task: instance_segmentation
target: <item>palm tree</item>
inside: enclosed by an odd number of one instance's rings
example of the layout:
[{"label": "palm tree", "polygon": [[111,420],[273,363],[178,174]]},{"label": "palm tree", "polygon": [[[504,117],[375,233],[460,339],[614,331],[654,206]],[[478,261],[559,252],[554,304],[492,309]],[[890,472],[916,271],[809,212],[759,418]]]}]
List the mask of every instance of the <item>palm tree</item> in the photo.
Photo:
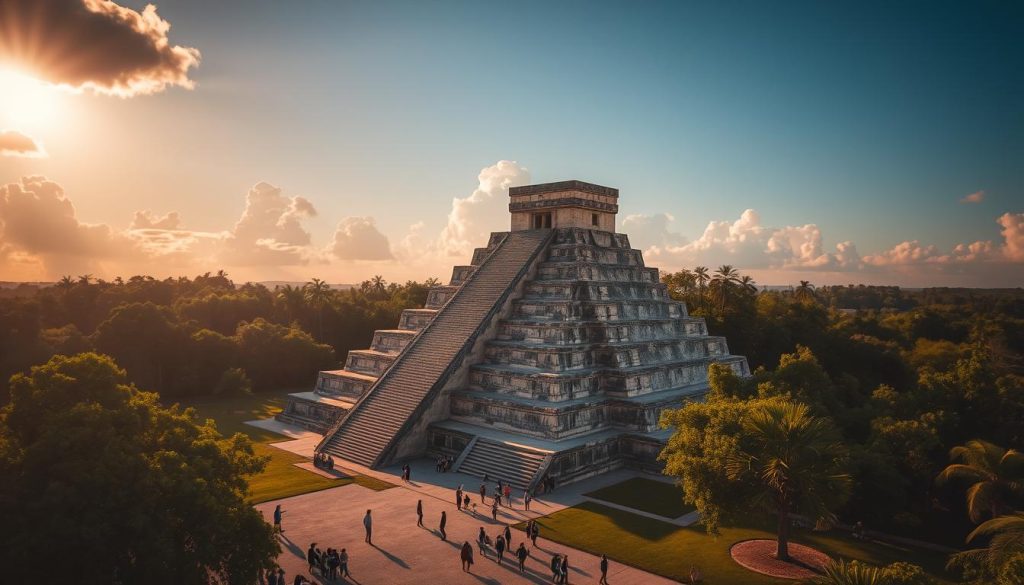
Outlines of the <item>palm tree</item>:
[{"label": "palm tree", "polygon": [[442,282],[438,278],[434,277],[430,277],[424,281],[424,285],[429,288],[440,286]]},{"label": "palm tree", "polygon": [[794,299],[800,302],[812,303],[816,301],[814,293],[815,286],[808,281],[802,279],[799,286],[794,291]]},{"label": "palm tree", "polygon": [[739,279],[738,283],[742,292],[752,295],[757,294],[757,288],[756,283],[753,278],[748,275],[744,275]]},{"label": "palm tree", "polygon": [[744,436],[750,439],[749,446],[726,461],[727,476],[732,480],[751,480],[761,487],[758,497],[763,505],[777,515],[777,559],[789,561],[788,546],[791,514],[801,514],[813,518],[832,520],[833,516],[831,510],[845,499],[850,487],[850,478],[842,469],[846,455],[834,425],[825,419],[812,416],[807,405],[797,402],[778,402],[754,409],[743,422]]},{"label": "palm tree", "polygon": [[700,297],[700,306],[703,311],[704,308],[706,286],[709,280],[709,275],[708,268],[704,266],[698,266],[693,270],[694,277],[698,285],[698,289]]},{"label": "palm tree", "polygon": [[381,275],[374,275],[371,279],[371,283],[372,289],[377,296],[381,299],[385,298],[386,286],[386,282]]},{"label": "palm tree", "polygon": [[996,517],[1011,510],[1007,503],[1024,492],[1024,454],[1014,449],[1006,449],[982,440],[976,439],[967,442],[965,445],[953,447],[950,452],[951,463],[937,476],[936,483],[943,484],[950,480],[965,480],[971,484],[966,493],[967,511],[972,522],[979,523],[986,514]]},{"label": "palm tree", "polygon": [[314,278],[304,286],[304,298],[309,305],[317,310],[318,318],[319,340],[323,341],[324,337],[322,316],[323,312],[323,307],[330,301],[331,291],[330,286],[325,282],[317,278]]},{"label": "palm tree", "polygon": [[65,275],[58,281],[57,285],[65,292],[71,289],[74,285],[74,279],[69,275]]},{"label": "palm tree", "polygon": [[735,287],[739,281],[739,272],[731,265],[722,265],[716,271],[711,281],[712,289],[719,304],[719,310],[724,315],[728,303],[728,299],[731,289]]},{"label": "palm tree", "polygon": [[882,570],[876,567],[855,561],[838,560],[830,563],[824,567],[821,575],[802,582],[808,585],[880,585],[886,582]]},{"label": "palm tree", "polygon": [[84,275],[80,275],[78,278],[78,283],[88,285],[93,279],[92,275],[90,274],[86,274]]},{"label": "palm tree", "polygon": [[988,546],[984,548],[972,549],[953,555],[948,563],[951,567],[967,565],[978,563],[991,574],[997,573],[1007,560],[1014,555],[1024,553],[1024,512],[1019,511],[1011,514],[995,517],[981,524],[967,536],[965,541],[969,543],[979,537],[989,537]]},{"label": "palm tree", "polygon": [[302,307],[305,302],[305,292],[302,288],[293,286],[289,284],[282,287],[277,291],[276,299],[283,304],[290,321],[294,321],[297,319]]}]

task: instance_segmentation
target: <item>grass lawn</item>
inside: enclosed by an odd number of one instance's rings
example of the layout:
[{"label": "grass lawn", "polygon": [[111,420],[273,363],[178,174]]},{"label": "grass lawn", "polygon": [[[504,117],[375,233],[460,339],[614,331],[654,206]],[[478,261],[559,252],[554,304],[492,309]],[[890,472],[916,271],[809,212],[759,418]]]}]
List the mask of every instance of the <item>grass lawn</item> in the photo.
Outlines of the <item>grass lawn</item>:
[{"label": "grass lawn", "polygon": [[647,478],[637,477],[585,494],[586,496],[658,515],[666,518],[673,519],[693,511],[695,508],[685,505],[682,500],[683,494],[681,489],[675,485]]},{"label": "grass lawn", "polygon": [[[782,580],[753,573],[737,565],[729,555],[730,546],[739,541],[755,538],[774,538],[773,532],[753,527],[722,528],[719,536],[708,536],[701,526],[682,527],[590,502],[586,502],[539,519],[542,537],[596,554],[606,553],[612,560],[641,568],[680,581],[688,577],[690,565],[700,567],[707,585],[763,585],[787,583],[793,585],[794,581]],[[939,554],[857,541],[842,535],[807,532],[802,531],[793,536],[793,541],[815,547],[835,557],[860,560],[881,566],[899,560],[920,565],[940,579],[940,583],[953,583],[952,577],[944,573],[945,556]]]},{"label": "grass lawn", "polygon": [[182,405],[195,407],[200,419],[214,419],[220,432],[226,436],[239,432],[247,435],[253,440],[255,453],[270,457],[264,472],[250,478],[250,493],[248,499],[253,504],[355,483],[377,490],[391,488],[392,484],[366,476],[343,479],[330,479],[296,467],[295,463],[310,461],[306,458],[271,446],[270,443],[288,440],[285,436],[245,424],[245,421],[272,417],[284,407],[286,400],[282,394],[258,394],[235,398],[198,398]]}]

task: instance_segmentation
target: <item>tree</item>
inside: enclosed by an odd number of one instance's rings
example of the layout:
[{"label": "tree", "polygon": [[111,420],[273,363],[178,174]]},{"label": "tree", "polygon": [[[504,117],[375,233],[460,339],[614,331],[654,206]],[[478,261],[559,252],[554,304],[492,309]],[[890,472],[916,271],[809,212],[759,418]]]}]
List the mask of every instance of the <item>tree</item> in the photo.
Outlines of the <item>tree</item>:
[{"label": "tree", "polygon": [[742,431],[750,440],[727,460],[726,471],[730,480],[759,482],[763,489],[756,497],[766,508],[775,512],[778,519],[776,557],[781,560],[789,560],[788,541],[792,513],[798,513],[817,519],[832,519],[832,509],[844,501],[850,489],[850,478],[844,471],[846,453],[836,429],[827,419],[813,417],[806,405],[794,401],[766,405],[754,410],[743,420]]},{"label": "tree", "polygon": [[952,480],[965,481],[971,484],[966,493],[966,501],[968,514],[972,522],[979,523],[986,514],[995,517],[1010,510],[1009,503],[1024,493],[1024,454],[1013,449],[1006,449],[982,440],[976,439],[951,449],[950,456],[951,463],[937,476],[937,483],[942,484]]},{"label": "tree", "polygon": [[737,285],[739,281],[739,272],[731,265],[722,265],[716,271],[711,281],[711,288],[715,298],[719,304],[719,312],[724,315],[728,305],[728,301],[732,291]]},{"label": "tree", "polygon": [[697,283],[700,297],[700,309],[704,309],[706,289],[709,279],[709,275],[708,268],[704,266],[697,266],[693,271],[694,277]]},{"label": "tree", "polygon": [[[1014,572],[1022,570],[1018,558],[1024,554],[1024,512],[1019,511],[1011,514],[996,517],[984,522],[968,535],[966,542],[970,543],[980,538],[987,538],[989,543],[986,547],[967,550],[952,556],[949,563],[951,567],[963,567],[982,578],[986,582],[992,582],[984,578],[999,575],[1013,560]],[[1019,583],[1022,581],[1005,581],[1009,583]]]},{"label": "tree", "polygon": [[61,567],[74,567],[74,582],[87,584],[166,583],[211,583],[246,584],[255,582],[258,570],[270,567],[280,550],[270,528],[258,512],[245,502],[246,476],[262,471],[266,459],[254,456],[250,440],[241,434],[225,439],[210,421],[199,424],[192,409],[162,408],[155,394],[140,391],[125,383],[125,373],[108,357],[90,353],[57,357],[11,379],[11,402],[0,411],[0,509],[6,527],[0,536],[0,557],[6,582],[38,581],[41,556],[57,543],[74,543],[58,547]]},{"label": "tree", "polygon": [[660,424],[676,428],[659,457],[666,462],[665,474],[678,478],[686,503],[696,506],[708,531],[716,532],[723,518],[746,519],[753,511],[774,513],[778,520],[778,557],[787,560],[790,515],[798,513],[815,518],[831,518],[832,511],[845,501],[851,481],[844,471],[846,452],[839,442],[838,433],[829,420],[812,416],[807,406],[781,397],[742,399],[709,397],[706,402],[686,404],[683,408],[664,411]]},{"label": "tree", "polygon": [[323,318],[323,307],[330,302],[331,290],[329,285],[325,282],[317,278],[314,278],[304,286],[304,294],[306,302],[312,307],[317,310],[318,318],[319,340],[324,341]]},{"label": "tree", "polygon": [[814,294],[815,286],[808,281],[802,279],[799,286],[794,291],[794,297],[798,302],[807,303],[812,303],[816,302]]},{"label": "tree", "polygon": [[290,285],[286,285],[277,290],[276,300],[280,302],[284,307],[285,313],[287,314],[289,321],[296,321],[301,313],[305,303],[305,291],[301,288]]}]

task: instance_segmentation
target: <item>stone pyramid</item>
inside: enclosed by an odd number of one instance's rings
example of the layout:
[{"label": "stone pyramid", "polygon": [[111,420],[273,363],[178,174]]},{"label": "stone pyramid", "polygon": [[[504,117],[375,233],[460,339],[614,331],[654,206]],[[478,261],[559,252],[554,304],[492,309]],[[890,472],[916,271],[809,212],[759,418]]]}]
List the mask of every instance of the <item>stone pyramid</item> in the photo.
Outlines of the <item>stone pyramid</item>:
[{"label": "stone pyramid", "polygon": [[326,432],[318,449],[364,466],[377,467],[420,456],[444,454],[455,458],[455,471],[503,480],[521,489],[532,488],[549,476],[559,485],[624,466],[658,469],[657,455],[669,434],[657,427],[661,411],[707,392],[707,368],[712,361],[727,364],[742,376],[750,374],[745,358],[729,354],[725,338],[708,335],[703,318],[689,317],[684,304],[671,300],[656,268],[645,267],[640,250],[631,249],[627,235],[615,233],[618,190],[577,181],[510,188],[512,231],[492,234],[486,247],[475,250],[470,266],[455,266],[449,285],[432,288],[425,308],[404,311],[397,329],[376,331],[371,349],[350,352],[344,370],[321,372],[314,392],[294,394],[280,418]]}]

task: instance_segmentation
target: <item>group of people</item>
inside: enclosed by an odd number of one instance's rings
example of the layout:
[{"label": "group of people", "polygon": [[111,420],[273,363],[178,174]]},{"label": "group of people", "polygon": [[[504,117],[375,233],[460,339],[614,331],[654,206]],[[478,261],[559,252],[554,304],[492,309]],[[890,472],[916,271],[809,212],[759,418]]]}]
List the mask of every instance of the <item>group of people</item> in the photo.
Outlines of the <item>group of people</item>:
[{"label": "group of people", "polygon": [[323,577],[332,581],[342,577],[350,577],[348,568],[349,556],[345,547],[340,550],[328,548],[325,552],[316,547],[316,543],[311,543],[307,552],[307,558],[310,575],[316,570]]},{"label": "group of people", "polygon": [[[507,524],[503,530],[498,533],[493,540],[486,533],[484,527],[480,527],[477,539],[478,550],[482,557],[487,558],[489,549],[493,547],[495,554],[495,560],[498,564],[502,563],[505,553],[509,552],[517,561],[520,572],[525,572],[525,562],[531,552],[526,547],[525,542],[520,542],[518,549],[512,552],[512,531]],[[463,569],[468,572],[468,565],[472,565],[472,548],[467,540],[462,548]]]},{"label": "group of people", "polygon": [[334,470],[334,462],[333,457],[328,454],[321,452],[314,454],[314,463],[315,467],[328,470]]},{"label": "group of people", "polygon": [[437,472],[442,473],[450,471],[454,463],[454,459],[452,457],[445,455],[441,455],[436,459],[435,464],[435,468]]},{"label": "group of people", "polygon": [[[258,581],[259,585],[288,585],[286,578],[284,568],[276,567],[263,571],[261,570],[258,575]],[[292,585],[313,585],[311,581],[302,575],[296,575],[292,582]]]}]

